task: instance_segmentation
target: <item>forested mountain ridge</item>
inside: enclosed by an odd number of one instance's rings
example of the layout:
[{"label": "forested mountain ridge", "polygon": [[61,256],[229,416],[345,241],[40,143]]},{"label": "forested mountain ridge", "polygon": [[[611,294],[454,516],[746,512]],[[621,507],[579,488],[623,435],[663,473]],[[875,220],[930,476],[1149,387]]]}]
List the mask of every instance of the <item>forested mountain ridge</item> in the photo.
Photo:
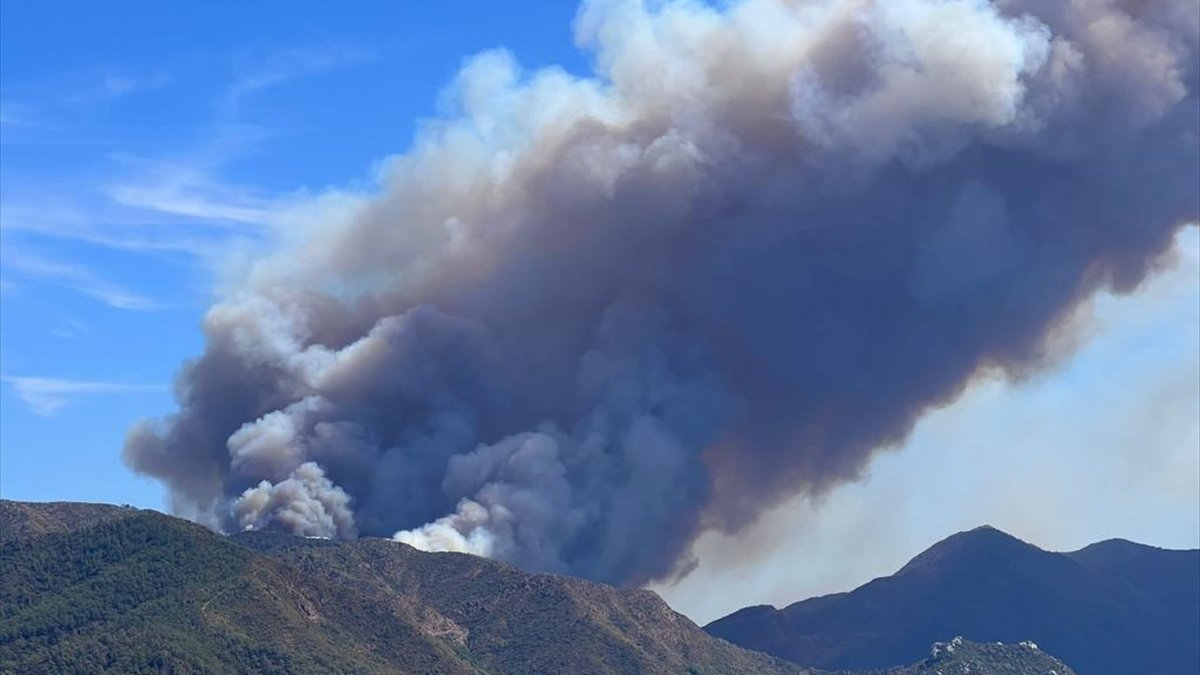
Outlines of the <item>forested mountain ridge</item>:
[{"label": "forested mountain ridge", "polygon": [[[149,511],[105,505],[60,503],[35,504],[0,500],[0,673],[592,673],[785,674],[821,673],[711,637],[650,591],[621,589],[559,575],[531,574],[502,563],[466,554],[427,553],[381,538],[342,542],[250,531],[225,538],[191,522]],[[917,663],[884,671],[890,675],[920,675],[992,672],[1019,675],[1072,672],[1051,656],[1023,645],[978,645],[960,640],[940,645]]]},{"label": "forested mountain ridge", "polygon": [[188,672],[525,673],[584,672],[607,673],[802,673],[799,667],[713,639],[651,592],[622,590],[567,577],[529,574],[492,560],[459,554],[429,554],[384,539],[342,543],[263,533],[223,537],[193,523],[149,511],[90,504],[33,504],[4,501],[0,505],[0,670],[6,673],[55,672]]}]

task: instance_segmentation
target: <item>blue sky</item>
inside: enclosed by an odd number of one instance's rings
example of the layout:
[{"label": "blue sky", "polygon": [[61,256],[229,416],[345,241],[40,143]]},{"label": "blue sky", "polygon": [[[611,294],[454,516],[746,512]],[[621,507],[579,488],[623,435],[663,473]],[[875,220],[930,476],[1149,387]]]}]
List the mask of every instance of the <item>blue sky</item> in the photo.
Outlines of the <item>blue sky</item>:
[{"label": "blue sky", "polygon": [[[501,1],[355,4],[354,11],[328,11],[325,3],[235,3],[7,2],[0,20],[0,485],[0,495],[12,499],[102,501],[163,508],[164,490],[124,468],[119,453],[126,430],[137,420],[172,411],[171,383],[181,362],[202,350],[199,322],[229,264],[253,252],[294,207],[330,188],[370,189],[378,162],[407,149],[422,119],[437,115],[439,94],[470,54],[504,45],[527,67],[558,65],[576,73],[588,71],[587,56],[571,45],[572,2]],[[1101,296],[1079,315],[1076,326],[1085,346],[1051,370],[1025,383],[983,382],[956,404],[929,417],[901,451],[883,455],[865,481],[836,490],[821,505],[798,500],[777,510],[738,540],[711,536],[701,541],[702,566],[678,587],[658,589],[676,606],[701,621],[746,602],[787,602],[809,594],[841,590],[894,568],[947,532],[989,522],[1050,548],[1073,548],[1110,535],[1177,547],[1200,545],[1200,238],[1193,226],[1180,237],[1175,263],[1130,297]],[[876,544],[886,555],[863,553],[861,532],[891,532]],[[931,473],[947,488],[933,492],[916,487]],[[714,579],[741,579],[725,596]],[[760,551],[753,564],[726,551]],[[794,562],[801,554],[810,562],[800,574]],[[772,537],[783,527],[795,536]]]},{"label": "blue sky", "polygon": [[470,54],[502,45],[513,50],[524,65],[586,70],[585,58],[571,45],[571,3],[501,2],[378,3],[360,5],[352,12],[321,11],[323,4],[270,5],[257,3],[4,3],[0,31],[0,277],[3,315],[0,324],[0,449],[0,493],[9,498],[94,500],[162,507],[163,490],[128,473],[118,456],[125,430],[137,419],[170,411],[172,377],[182,360],[202,350],[198,322],[231,251],[252,251],[282,209],[326,188],[369,187],[375,162],[407,148],[421,119],[437,114],[439,93]]}]

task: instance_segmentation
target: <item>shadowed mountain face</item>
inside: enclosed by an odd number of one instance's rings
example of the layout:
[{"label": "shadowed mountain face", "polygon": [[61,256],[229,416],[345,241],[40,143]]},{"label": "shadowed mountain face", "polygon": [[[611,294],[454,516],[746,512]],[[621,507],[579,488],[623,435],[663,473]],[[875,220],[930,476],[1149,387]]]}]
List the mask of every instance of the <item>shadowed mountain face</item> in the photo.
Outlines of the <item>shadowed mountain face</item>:
[{"label": "shadowed mountain face", "polygon": [[1169,551],[1118,540],[1102,542],[1073,553],[1049,553],[988,526],[952,536],[923,552],[892,576],[877,579],[853,591],[810,599],[779,610],[767,606],[749,607],[707,625],[707,632],[745,647],[764,651],[800,664],[824,668],[878,668],[919,658],[930,642],[948,635],[961,635],[970,640],[1016,642],[1029,639],[1086,674],[1199,672],[1200,664],[1200,551]]}]

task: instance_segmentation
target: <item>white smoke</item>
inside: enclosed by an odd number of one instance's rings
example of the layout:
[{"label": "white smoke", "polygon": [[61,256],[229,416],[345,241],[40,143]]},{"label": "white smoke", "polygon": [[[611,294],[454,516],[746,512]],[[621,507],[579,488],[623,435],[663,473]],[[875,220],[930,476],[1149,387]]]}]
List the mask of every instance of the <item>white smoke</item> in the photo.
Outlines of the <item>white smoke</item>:
[{"label": "white smoke", "polygon": [[275,484],[263,479],[256,487],[247,489],[232,505],[233,515],[244,530],[258,530],[279,527],[298,535],[331,538],[339,535],[352,537],[355,533],[352,512],[349,507],[350,499],[346,493],[332,484],[315,462],[305,462],[295,469],[287,478]]}]

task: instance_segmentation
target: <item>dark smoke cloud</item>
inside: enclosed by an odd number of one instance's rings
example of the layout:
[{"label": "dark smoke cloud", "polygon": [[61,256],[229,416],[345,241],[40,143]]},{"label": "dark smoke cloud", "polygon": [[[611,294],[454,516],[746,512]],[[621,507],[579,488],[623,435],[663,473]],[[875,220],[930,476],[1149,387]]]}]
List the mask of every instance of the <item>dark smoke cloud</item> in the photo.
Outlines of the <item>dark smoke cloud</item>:
[{"label": "dark smoke cloud", "polygon": [[554,69],[524,74],[503,51],[482,54],[465,67],[453,90],[461,115],[430,125],[411,152],[393,159],[377,196],[328,196],[321,224],[292,234],[204,318],[207,348],[178,378],[178,414],[131,430],[124,454],[134,469],[165,481],[179,511],[228,529],[271,528],[328,536],[383,535],[429,549],[467,550],[537,568],[632,584],[671,575],[687,564],[690,543],[705,527],[735,530],[787,496],[821,491],[857,476],[876,449],[902,441],[923,411],[952,401],[982,368],[1021,373],[1044,364],[1049,336],[1073,306],[1100,287],[1132,290],[1155,265],[1179,228],[1200,214],[1197,83],[1198,10],[1194,0],[811,0],[748,0],[720,10],[694,2],[592,2],[577,18],[578,40],[595,54],[597,77],[583,80]]}]

